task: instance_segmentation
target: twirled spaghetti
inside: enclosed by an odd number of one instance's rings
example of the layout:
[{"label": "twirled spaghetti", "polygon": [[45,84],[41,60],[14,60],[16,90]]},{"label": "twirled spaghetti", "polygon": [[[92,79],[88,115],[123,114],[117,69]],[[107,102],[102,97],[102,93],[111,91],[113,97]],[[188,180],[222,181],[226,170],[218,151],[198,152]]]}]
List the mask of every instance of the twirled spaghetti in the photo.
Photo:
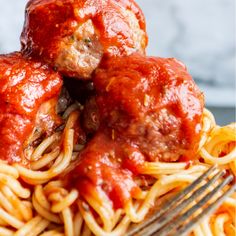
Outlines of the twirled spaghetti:
[{"label": "twirled spaghetti", "polygon": [[[204,121],[202,137],[199,148],[197,160],[187,167],[185,163],[163,163],[159,162],[155,163],[146,163],[145,172],[147,179],[136,179],[141,188],[145,184],[145,188],[139,196],[131,201],[122,209],[114,210],[108,198],[102,191],[92,192],[84,199],[80,199],[78,190],[74,189],[67,189],[59,175],[72,163],[73,157],[72,151],[73,147],[73,125],[77,118],[77,112],[72,112],[68,120],[62,135],[63,139],[60,153],[54,159],[55,153],[47,153],[48,145],[41,154],[37,161],[44,158],[46,154],[49,159],[55,163],[48,164],[36,170],[28,170],[18,165],[11,166],[2,162],[0,164],[0,202],[1,206],[0,211],[0,234],[5,236],[10,235],[40,235],[44,236],[51,235],[64,235],[68,236],[85,235],[113,235],[115,236],[124,235],[130,224],[142,221],[148,213],[154,204],[158,205],[158,203],[164,196],[179,190],[193,181],[207,169],[209,165],[216,163],[221,168],[231,170],[235,175],[235,165],[236,161],[235,150],[235,136],[236,128],[234,123],[224,127],[220,127],[216,125],[212,114],[208,110],[204,110]],[[234,235],[235,231],[235,222],[234,222],[236,202],[235,195],[227,198],[220,208],[213,215],[205,217],[194,229],[192,235]],[[21,179],[29,183],[29,187],[23,187]],[[46,166],[50,166],[47,171],[39,171]],[[48,140],[44,140],[42,144],[46,144]],[[50,175],[44,173],[56,173]]]},{"label": "twirled spaghetti", "polygon": [[[147,40],[145,21],[142,11],[133,0],[83,0],[30,0],[27,5],[25,23],[21,39],[22,51],[0,56],[0,236],[91,236],[124,236],[129,228],[142,221],[166,199],[180,191],[196,179],[213,164],[236,175],[236,124],[220,127],[216,125],[213,115],[204,108],[204,96],[193,80],[183,63],[174,58],[149,57],[145,55]],[[232,236],[236,233],[235,215],[236,195],[229,196],[213,215],[204,217],[190,234],[197,236],[207,235]],[[64,88],[68,86],[72,88],[68,94]],[[75,77],[75,81],[63,76]],[[72,105],[71,95],[76,102]]]}]

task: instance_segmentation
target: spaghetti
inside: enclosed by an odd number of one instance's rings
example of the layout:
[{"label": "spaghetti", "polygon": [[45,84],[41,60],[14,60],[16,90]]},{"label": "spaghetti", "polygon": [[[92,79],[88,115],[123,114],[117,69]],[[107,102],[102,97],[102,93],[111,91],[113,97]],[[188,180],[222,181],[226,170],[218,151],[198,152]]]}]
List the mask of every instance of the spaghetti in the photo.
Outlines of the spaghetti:
[{"label": "spaghetti", "polygon": [[[222,168],[235,172],[236,157],[235,152],[235,137],[236,127],[234,123],[224,127],[216,126],[213,115],[209,111],[204,110],[203,129],[197,160],[186,168],[186,163],[175,163],[149,162],[145,163],[144,174],[148,177],[135,180],[143,191],[136,199],[131,199],[123,209],[114,209],[109,199],[101,190],[97,189],[81,199],[77,189],[68,189],[60,175],[71,165],[73,165],[74,126],[78,117],[77,111],[71,113],[61,136],[61,142],[60,151],[54,152],[49,149],[50,145],[56,146],[52,140],[58,144],[57,134],[43,141],[34,151],[32,163],[35,168],[30,170],[17,164],[11,166],[1,161],[0,166],[0,235],[25,235],[60,236],[64,235],[68,236],[87,235],[115,236],[124,235],[130,224],[142,221],[154,205],[158,205],[162,198],[170,193],[176,192],[193,181],[199,176],[212,164],[216,163]],[[227,198],[220,208],[212,216],[206,216],[194,229],[191,235],[235,235],[235,212],[236,202],[235,195]],[[23,181],[29,183],[28,187],[24,187]]]},{"label": "spaghetti", "polygon": [[[23,51],[0,56],[0,236],[91,236],[123,236],[131,226],[144,220],[151,211],[155,211],[162,201],[183,189],[214,164],[236,175],[236,124],[220,127],[216,125],[213,115],[204,108],[204,96],[194,82],[183,63],[173,58],[144,57],[147,40],[144,15],[133,0],[105,1],[92,1],[30,0],[27,6],[25,24],[21,39]],[[233,236],[236,232],[235,215],[236,195],[229,196],[213,215],[204,217],[190,234],[197,236],[208,235]],[[73,104],[66,109],[70,102],[70,96],[63,96],[62,82],[68,80],[63,75],[71,76],[77,79],[91,79],[92,89],[78,92],[72,83],[72,89],[82,97],[83,105]],[[65,109],[57,109],[60,102]],[[40,61],[48,62],[53,68],[46,64]],[[44,17],[48,17],[46,25]]]}]

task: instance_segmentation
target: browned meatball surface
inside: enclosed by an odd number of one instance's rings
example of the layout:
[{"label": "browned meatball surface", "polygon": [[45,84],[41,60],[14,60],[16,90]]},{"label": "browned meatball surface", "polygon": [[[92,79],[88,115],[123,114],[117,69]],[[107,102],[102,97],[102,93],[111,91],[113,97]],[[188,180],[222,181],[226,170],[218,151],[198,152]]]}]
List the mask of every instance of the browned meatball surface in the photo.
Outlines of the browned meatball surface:
[{"label": "browned meatball surface", "polygon": [[27,55],[39,57],[64,74],[71,77],[84,78],[90,78],[91,74],[98,66],[103,57],[119,56],[128,55],[137,51],[144,54],[147,43],[147,39],[145,21],[142,11],[133,0],[30,0],[27,5],[24,28],[21,36],[22,50]]},{"label": "browned meatball surface", "polygon": [[60,75],[49,68],[49,66],[37,60],[26,58],[19,52],[16,52],[4,55],[0,55],[0,137],[0,159],[8,161],[9,163],[20,162],[24,164],[28,163],[23,154],[26,144],[25,144],[33,132],[37,132],[39,136],[42,134],[50,134],[54,128],[61,124],[61,118],[56,113],[56,107],[58,98],[62,85],[62,79]]},{"label": "browned meatball surface", "polygon": [[[89,117],[100,117],[100,130],[110,128],[112,138],[116,140],[122,140],[138,148],[152,161],[160,160],[163,161],[175,161],[181,158],[192,159],[197,151],[200,138],[202,115],[204,103],[204,97],[188,73],[184,65],[175,59],[171,58],[167,59],[151,57],[147,57],[137,54],[109,61],[104,64],[102,69],[97,70],[94,80],[94,85],[97,92],[95,99],[91,101],[93,105],[89,104],[88,109],[92,110]],[[99,111],[97,116],[93,112]],[[95,110],[90,108],[95,106]],[[89,127],[93,127],[90,123]]]}]

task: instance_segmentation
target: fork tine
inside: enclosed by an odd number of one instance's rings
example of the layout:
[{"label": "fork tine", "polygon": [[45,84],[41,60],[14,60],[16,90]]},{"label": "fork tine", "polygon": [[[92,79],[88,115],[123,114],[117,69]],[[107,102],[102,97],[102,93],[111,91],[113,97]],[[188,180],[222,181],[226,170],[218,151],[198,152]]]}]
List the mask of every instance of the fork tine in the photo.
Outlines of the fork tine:
[{"label": "fork tine", "polygon": [[189,233],[195,225],[201,219],[205,216],[212,213],[223,203],[226,198],[227,197],[231,195],[235,190],[236,192],[236,184],[234,184],[220,197],[214,202],[211,204],[206,208],[197,216],[190,221],[190,222],[179,229],[176,233],[179,235],[184,235]]},{"label": "fork tine", "polygon": [[[198,189],[192,193],[191,197],[188,198],[184,200],[179,204],[175,206],[171,210],[170,208],[157,220],[149,224],[150,227],[143,228],[143,229],[139,231],[137,235],[150,235],[155,232],[159,230],[169,222],[169,220],[174,218],[192,202],[203,193],[204,193],[205,190],[214,183],[221,177],[225,174],[225,171],[220,171],[216,173],[213,178],[209,180],[206,184],[202,186]],[[169,229],[169,224],[168,227]]]},{"label": "fork tine", "polygon": [[[165,226],[160,230],[157,232],[158,236],[165,236],[169,234],[172,230],[177,228],[181,226],[181,224],[185,221],[204,205],[220,190],[225,186],[230,183],[233,179],[233,177],[234,176],[230,175],[214,188],[214,190],[210,192],[204,197],[195,205],[178,218],[174,220],[169,224]],[[196,198],[192,196],[191,197],[192,200],[196,200]],[[203,186],[205,187],[207,184]],[[154,232],[156,232],[155,230]]]},{"label": "fork tine", "polygon": [[168,200],[162,205],[160,210],[158,212],[148,219],[141,224],[137,225],[135,225],[135,227],[128,232],[127,236],[131,236],[138,232],[139,232],[144,228],[160,217],[173,207],[175,205],[180,202],[183,198],[185,196],[195,189],[197,185],[198,185],[204,180],[215,170],[217,166],[215,165],[214,165],[211,167],[199,177],[190,185],[185,188],[185,189],[181,191],[176,195],[169,200]]}]

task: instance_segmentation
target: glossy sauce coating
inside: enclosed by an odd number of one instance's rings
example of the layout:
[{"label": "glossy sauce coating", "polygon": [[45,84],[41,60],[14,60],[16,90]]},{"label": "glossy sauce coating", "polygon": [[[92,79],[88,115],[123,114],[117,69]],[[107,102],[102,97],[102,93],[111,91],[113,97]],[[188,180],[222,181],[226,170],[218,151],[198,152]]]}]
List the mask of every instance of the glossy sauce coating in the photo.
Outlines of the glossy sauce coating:
[{"label": "glossy sauce coating", "polygon": [[24,142],[31,133],[35,125],[35,121],[38,110],[41,104],[53,98],[58,96],[62,85],[61,77],[46,65],[40,62],[24,58],[20,53],[16,52],[8,55],[0,55],[0,137],[1,135],[0,144],[0,159],[8,161],[9,163],[16,162],[21,162],[25,164],[21,157],[23,145]]},{"label": "glossy sauce coating", "polygon": [[[84,50],[87,50],[87,47],[93,47],[94,41],[100,41],[96,48],[102,47],[102,53],[106,56],[120,56],[129,54],[136,51],[144,52],[147,44],[147,39],[145,25],[145,20],[142,11],[133,0],[46,0],[30,0],[26,8],[26,15],[24,28],[21,39],[23,51],[28,55],[34,55],[39,56],[44,60],[57,67],[61,72],[73,77],[78,75],[74,68],[62,68],[55,64],[62,47],[68,47],[73,44],[76,40],[80,41],[84,41],[88,44],[83,46]],[[139,27],[143,32],[144,36],[140,38],[135,38],[129,19],[129,13],[126,12],[132,12],[138,23]],[[79,26],[91,20],[93,27],[89,30],[85,27],[77,36],[75,33]],[[141,48],[136,48],[136,43],[140,40]],[[72,51],[80,50],[77,43]],[[71,52],[72,53],[64,56],[66,61],[74,52]],[[67,37],[71,37],[71,42],[65,41]],[[98,38],[87,37],[87,35],[94,35]],[[91,30],[95,30],[95,33],[88,32]],[[78,57],[77,60],[83,60],[83,58]],[[89,52],[87,59],[91,56]]]},{"label": "glossy sauce coating", "polygon": [[134,177],[139,173],[142,168],[145,158],[137,149],[123,143],[115,142],[110,138],[109,131],[103,130],[96,133],[95,137],[91,140],[79,156],[79,163],[71,173],[67,177],[69,184],[73,183],[73,187],[76,187],[79,191],[81,196],[85,198],[88,193],[89,197],[94,188],[99,187],[106,193],[113,203],[114,208],[121,208],[130,198],[138,195],[141,191],[137,184],[134,181]]},{"label": "glossy sauce coating", "polygon": [[[140,191],[135,182],[135,176],[142,174],[142,170],[145,161],[176,161],[181,159],[187,161],[187,167],[190,160],[194,159],[200,139],[204,97],[197,87],[183,64],[175,59],[170,59],[147,57],[136,54],[128,57],[114,59],[103,63],[102,68],[98,69],[93,81],[97,95],[91,100],[97,108],[90,112],[99,112],[100,124],[93,139],[87,143],[86,147],[78,157],[78,163],[69,175],[70,182],[76,183],[76,187],[80,190],[81,196],[86,199],[86,194],[91,194],[92,190],[100,188],[107,193],[115,208],[123,207],[133,197],[137,197]],[[84,112],[89,116],[89,111]]]},{"label": "glossy sauce coating", "polygon": [[153,161],[159,160],[166,161],[175,161],[184,156],[189,159],[193,158],[197,150],[200,137],[204,99],[203,95],[194,82],[183,64],[175,59],[171,58],[163,58],[147,57],[137,54],[123,58],[119,58],[105,62],[103,69],[99,69],[96,74],[94,79],[94,83],[97,93],[96,100],[102,125],[107,126],[115,131],[117,139],[122,139],[127,142],[128,140],[132,145],[136,145]]}]

